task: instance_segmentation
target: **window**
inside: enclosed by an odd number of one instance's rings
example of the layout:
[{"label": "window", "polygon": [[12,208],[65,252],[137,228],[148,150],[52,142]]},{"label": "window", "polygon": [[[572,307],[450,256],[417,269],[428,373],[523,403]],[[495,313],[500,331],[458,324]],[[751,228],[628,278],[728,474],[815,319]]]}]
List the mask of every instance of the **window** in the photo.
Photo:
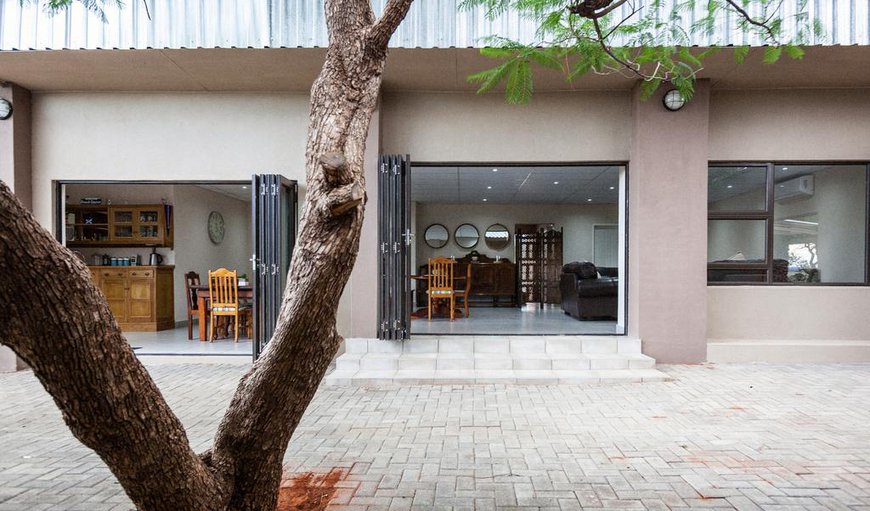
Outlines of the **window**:
[{"label": "window", "polygon": [[708,175],[708,283],[841,284],[868,284],[868,247],[868,165],[821,164],[809,165],[752,164],[743,166],[715,165],[710,167]]}]

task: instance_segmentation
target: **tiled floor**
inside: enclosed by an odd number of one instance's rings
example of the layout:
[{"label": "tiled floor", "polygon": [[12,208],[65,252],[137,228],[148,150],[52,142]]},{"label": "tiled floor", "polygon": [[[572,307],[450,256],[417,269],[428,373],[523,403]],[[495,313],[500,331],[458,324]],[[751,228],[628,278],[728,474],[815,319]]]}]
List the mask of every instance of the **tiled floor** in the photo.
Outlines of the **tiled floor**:
[{"label": "tiled floor", "polygon": [[237,355],[252,356],[252,344],[250,339],[241,337],[238,343],[234,342],[233,338],[225,339],[217,339],[213,342],[199,342],[196,329],[193,340],[188,340],[186,326],[172,330],[166,330],[158,332],[129,332],[125,334],[129,342],[134,348],[136,353],[140,355]]},{"label": "tiled floor", "polygon": [[[662,366],[674,380],[668,382],[609,385],[403,385],[320,388],[284,455],[286,469],[293,474],[341,469],[343,478],[328,510],[523,510],[527,511],[715,509],[730,510],[870,510],[870,365],[756,365]],[[30,371],[0,376],[0,511],[75,510],[129,510],[131,503],[101,460],[71,436],[57,408]],[[187,430],[189,440],[198,453],[208,447],[238,380],[248,366],[213,364],[148,365],[148,369]]]},{"label": "tiled floor", "polygon": [[580,321],[564,313],[558,305],[541,309],[534,306],[526,306],[521,308],[505,307],[471,307],[469,318],[459,318],[452,321],[448,319],[416,319],[412,321],[411,332],[419,334],[510,334],[523,335],[546,334],[550,335],[569,334],[618,334],[616,321]]}]

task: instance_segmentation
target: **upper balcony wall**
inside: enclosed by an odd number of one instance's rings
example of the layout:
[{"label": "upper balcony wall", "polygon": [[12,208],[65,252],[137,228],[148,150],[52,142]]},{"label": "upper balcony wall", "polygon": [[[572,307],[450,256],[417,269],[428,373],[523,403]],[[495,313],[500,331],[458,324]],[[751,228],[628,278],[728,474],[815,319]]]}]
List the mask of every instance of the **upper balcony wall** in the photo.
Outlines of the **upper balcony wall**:
[{"label": "upper balcony wall", "polygon": [[[165,0],[129,1],[121,8],[109,5],[106,11],[108,22],[104,23],[77,3],[73,7],[54,16],[45,13],[36,1],[0,0],[0,50],[193,48],[266,47],[326,47],[328,43],[322,0]],[[491,20],[486,17],[483,9],[459,10],[460,0],[417,0],[390,42],[392,47],[419,48],[481,47],[486,36],[497,35],[526,42],[535,42],[535,26],[511,11]],[[826,35],[812,44],[837,45],[869,45],[870,7],[866,1],[844,0],[812,0],[806,3],[810,16],[820,18]],[[697,46],[763,44],[758,38],[748,37],[739,30],[736,17],[722,17],[713,35],[696,35],[691,43]],[[706,2],[698,2],[698,11],[684,15],[682,23],[685,30],[703,13]],[[785,0],[782,7],[786,15],[794,14],[800,0]],[[386,0],[371,0],[375,13],[381,13]],[[664,13],[674,0],[664,0]]]}]

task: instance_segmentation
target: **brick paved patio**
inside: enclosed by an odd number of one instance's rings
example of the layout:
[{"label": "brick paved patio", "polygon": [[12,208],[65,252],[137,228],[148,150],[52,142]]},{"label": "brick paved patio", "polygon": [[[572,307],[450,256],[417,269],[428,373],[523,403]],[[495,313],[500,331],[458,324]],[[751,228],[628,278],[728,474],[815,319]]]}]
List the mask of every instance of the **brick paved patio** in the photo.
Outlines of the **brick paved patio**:
[{"label": "brick paved patio", "polygon": [[[324,472],[341,466],[349,472],[332,501],[334,509],[660,509],[694,507],[725,509],[870,509],[870,366],[662,366],[674,381],[592,386],[477,385],[451,386],[328,387],[320,390],[285,457],[289,470]],[[131,509],[128,499],[100,460],[70,436],[56,408],[30,373],[0,375],[0,510],[74,510]],[[243,367],[238,365],[169,364],[148,366],[163,391],[189,430],[195,448],[206,448]]]}]

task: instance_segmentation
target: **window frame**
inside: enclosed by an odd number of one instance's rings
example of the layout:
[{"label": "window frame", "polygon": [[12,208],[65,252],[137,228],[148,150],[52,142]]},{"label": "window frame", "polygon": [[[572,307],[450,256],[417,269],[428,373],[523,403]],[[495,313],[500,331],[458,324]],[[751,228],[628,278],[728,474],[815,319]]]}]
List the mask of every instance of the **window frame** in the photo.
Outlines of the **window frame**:
[{"label": "window frame", "polygon": [[[741,282],[707,282],[707,286],[772,286],[847,287],[866,286],[870,285],[870,161],[835,161],[829,160],[795,161],[772,160],[774,161],[709,161],[706,170],[709,179],[710,168],[742,166],[749,167],[766,167],[765,206],[763,210],[751,211],[717,211],[711,212],[708,207],[707,215],[708,225],[710,220],[765,220],[765,263],[715,263],[707,262],[707,270],[725,269],[738,270],[765,270],[765,281],[755,282],[751,281]],[[775,170],[777,166],[795,166],[806,165],[863,166],[865,173],[865,196],[864,207],[865,229],[864,282],[836,283],[773,282],[774,258],[774,218],[775,196]]]}]

